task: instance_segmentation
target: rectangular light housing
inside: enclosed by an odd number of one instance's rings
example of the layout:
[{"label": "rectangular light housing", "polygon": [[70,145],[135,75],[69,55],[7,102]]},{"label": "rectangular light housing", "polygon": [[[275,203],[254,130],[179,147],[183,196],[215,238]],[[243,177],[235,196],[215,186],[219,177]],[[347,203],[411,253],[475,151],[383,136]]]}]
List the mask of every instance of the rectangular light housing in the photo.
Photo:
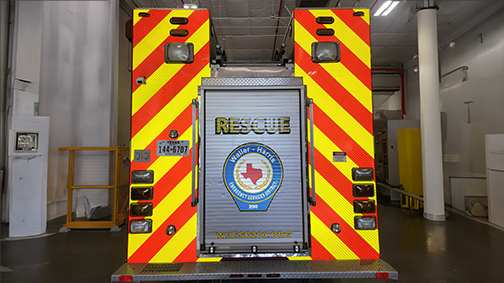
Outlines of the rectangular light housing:
[{"label": "rectangular light housing", "polygon": [[152,216],[153,206],[153,204],[151,203],[132,203],[130,207],[130,216],[133,217],[139,217]]},{"label": "rectangular light housing", "polygon": [[170,30],[170,32],[171,37],[172,36],[176,36],[183,37],[188,36],[189,33],[188,30],[184,29],[174,29]]},{"label": "rectangular light housing", "polygon": [[374,195],[374,185],[372,184],[353,184],[353,196],[356,197],[373,197]]},{"label": "rectangular light housing", "polygon": [[174,17],[170,18],[170,23],[176,25],[183,25],[188,24],[188,18],[184,17]]},{"label": "rectangular light housing", "polygon": [[154,182],[154,172],[151,170],[133,170],[131,174],[131,183],[136,184],[149,184]]},{"label": "rectangular light housing", "polygon": [[331,36],[335,34],[334,29],[320,28],[321,29],[317,29],[316,34],[320,36]]},{"label": "rectangular light housing", "polygon": [[352,168],[352,177],[354,181],[374,181],[374,177],[373,168]]},{"label": "rectangular light housing", "polygon": [[150,219],[145,219],[143,220],[134,220],[130,221],[130,232],[131,234],[150,233],[152,232],[152,220]]},{"label": "rectangular light housing", "polygon": [[338,42],[313,42],[311,48],[312,46],[312,61],[316,63],[329,62],[340,62],[340,46]]},{"label": "rectangular light housing", "polygon": [[360,213],[364,214],[369,213],[375,213],[375,201],[373,200],[354,200],[354,212],[356,213]]},{"label": "rectangular light housing", "polygon": [[186,43],[165,43],[165,63],[192,63],[194,60],[194,47],[192,43]]},{"label": "rectangular light housing", "polygon": [[316,22],[319,24],[330,24],[334,23],[334,18],[330,16],[325,16],[323,17],[318,17],[316,18]]},{"label": "rectangular light housing", "polygon": [[355,230],[375,230],[376,228],[376,217],[372,216],[356,216],[354,219]]},{"label": "rectangular light housing", "polygon": [[153,198],[153,187],[132,187],[131,190],[131,200],[152,200]]}]

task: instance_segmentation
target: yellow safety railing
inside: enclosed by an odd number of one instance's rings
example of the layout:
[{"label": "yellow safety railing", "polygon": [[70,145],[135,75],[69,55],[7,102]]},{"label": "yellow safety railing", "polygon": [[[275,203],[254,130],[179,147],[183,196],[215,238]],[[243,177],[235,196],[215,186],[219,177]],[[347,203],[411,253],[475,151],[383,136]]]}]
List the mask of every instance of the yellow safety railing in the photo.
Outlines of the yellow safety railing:
[{"label": "yellow safety railing", "polygon": [[[125,146],[114,146],[112,147],[60,147],[58,151],[69,151],[68,174],[68,183],[67,214],[65,227],[69,229],[77,229],[110,228],[122,225],[127,219],[127,212],[129,188],[129,147]],[[109,204],[112,210],[110,221],[100,221],[96,220],[82,221],[75,221],[72,219],[73,207],[73,189],[108,189],[113,191],[109,194]],[[109,151],[110,168],[109,175],[109,183],[102,185],[74,185],[75,169],[75,154],[79,151]],[[110,200],[113,200],[111,205]]]}]

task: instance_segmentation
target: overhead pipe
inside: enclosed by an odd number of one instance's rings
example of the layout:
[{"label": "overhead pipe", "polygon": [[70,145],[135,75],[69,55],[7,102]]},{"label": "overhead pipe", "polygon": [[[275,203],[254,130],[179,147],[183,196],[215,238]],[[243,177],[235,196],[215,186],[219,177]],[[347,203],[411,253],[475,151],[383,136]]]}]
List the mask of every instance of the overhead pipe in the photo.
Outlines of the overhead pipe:
[{"label": "overhead pipe", "polygon": [[372,68],[372,72],[374,71],[378,71],[395,72],[399,74],[401,78],[401,119],[404,119],[405,115],[405,99],[404,80],[404,69],[386,68]]},{"label": "overhead pipe", "polygon": [[287,26],[287,29],[282,41],[282,43],[285,43],[287,38],[289,34],[292,34],[293,17],[293,16],[294,15],[292,15]]},{"label": "overhead pipe", "polygon": [[[283,0],[280,0],[280,4],[279,7],[277,23],[276,25],[277,27],[275,32],[275,36],[278,34],[278,28],[280,21],[280,17],[283,6]],[[274,60],[276,45],[276,37],[275,37],[274,44],[273,49],[272,56],[271,60],[273,61]]]},{"label": "overhead pipe", "polygon": [[442,75],[441,78],[442,78],[455,72],[459,70],[462,70],[464,72],[464,76],[462,80],[463,82],[467,81],[467,74],[468,66],[461,66]]}]

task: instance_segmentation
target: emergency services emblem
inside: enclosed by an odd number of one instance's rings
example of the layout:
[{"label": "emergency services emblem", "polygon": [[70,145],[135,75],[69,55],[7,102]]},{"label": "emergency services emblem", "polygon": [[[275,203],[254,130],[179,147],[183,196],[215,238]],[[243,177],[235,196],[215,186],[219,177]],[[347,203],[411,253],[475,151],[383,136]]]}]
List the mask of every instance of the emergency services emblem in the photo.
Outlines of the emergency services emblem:
[{"label": "emergency services emblem", "polygon": [[240,211],[266,211],[273,197],[282,183],[283,177],[283,167],[280,159],[276,153],[266,145],[258,143],[246,143],[235,148],[228,156],[224,164],[223,173],[224,182],[228,190],[231,194]]}]

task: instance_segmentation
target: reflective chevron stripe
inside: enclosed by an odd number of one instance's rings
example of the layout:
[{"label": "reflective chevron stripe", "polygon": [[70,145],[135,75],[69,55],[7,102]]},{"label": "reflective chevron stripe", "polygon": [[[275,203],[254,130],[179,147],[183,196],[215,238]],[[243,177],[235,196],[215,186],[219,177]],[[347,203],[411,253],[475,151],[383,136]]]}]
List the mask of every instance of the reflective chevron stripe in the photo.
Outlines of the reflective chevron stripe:
[{"label": "reflective chevron stripe", "polygon": [[[128,234],[128,263],[164,263],[182,261],[196,261],[196,208],[191,206],[191,166],[192,154],[189,148],[189,156],[169,156],[157,157],[157,140],[170,140],[167,133],[174,128],[180,134],[177,140],[186,140],[192,144],[191,101],[197,97],[201,78],[210,76],[209,59],[209,12],[205,10],[174,10],[155,9],[151,10],[134,10],[132,110],[131,127],[131,170],[154,170],[154,192],[152,201],[138,201],[140,203],[153,203],[153,215],[144,218],[153,220],[152,234]],[[164,47],[167,42],[191,42],[194,46],[194,62],[190,64],[165,64],[164,59]],[[134,162],[134,150],[150,150],[150,162]],[[190,34],[186,37],[170,37],[170,29],[185,28]],[[174,25],[169,22],[171,17],[187,17],[189,21],[186,25]],[[167,236],[166,229],[168,225],[175,225],[177,232],[171,236]],[[146,84],[137,85],[134,80],[139,77],[146,77]],[[139,17],[140,12],[149,13],[150,17]],[[132,221],[143,217],[130,217]],[[131,187],[140,186],[132,183]],[[132,204],[137,201],[129,200]]]},{"label": "reflective chevron stripe", "polygon": [[[303,78],[307,88],[307,95],[314,100],[314,122],[315,171],[317,206],[311,207],[312,259],[335,259],[339,260],[358,259],[379,259],[378,230],[356,230],[354,226],[354,217],[363,215],[354,212],[353,202],[355,198],[352,191],[352,167],[367,167],[374,168],[374,150],[372,109],[369,11],[365,9],[342,9],[326,10],[322,9],[310,10],[299,9],[294,12],[295,52],[295,75]],[[341,61],[337,63],[313,63],[311,59],[311,48],[312,42],[340,42]],[[337,151],[344,151],[347,155],[347,162],[333,162],[333,153]],[[316,17],[329,16],[334,18],[334,24],[323,25],[316,23]],[[315,33],[320,28],[332,28],[336,33],[332,36],[320,36]],[[331,229],[332,223],[338,223],[341,227],[341,233],[334,233]],[[365,12],[363,17],[352,16],[355,11]],[[374,197],[357,199],[363,200],[370,199],[376,201],[376,192]],[[377,216],[376,212],[365,216]],[[365,182],[371,184],[375,182]]]}]

